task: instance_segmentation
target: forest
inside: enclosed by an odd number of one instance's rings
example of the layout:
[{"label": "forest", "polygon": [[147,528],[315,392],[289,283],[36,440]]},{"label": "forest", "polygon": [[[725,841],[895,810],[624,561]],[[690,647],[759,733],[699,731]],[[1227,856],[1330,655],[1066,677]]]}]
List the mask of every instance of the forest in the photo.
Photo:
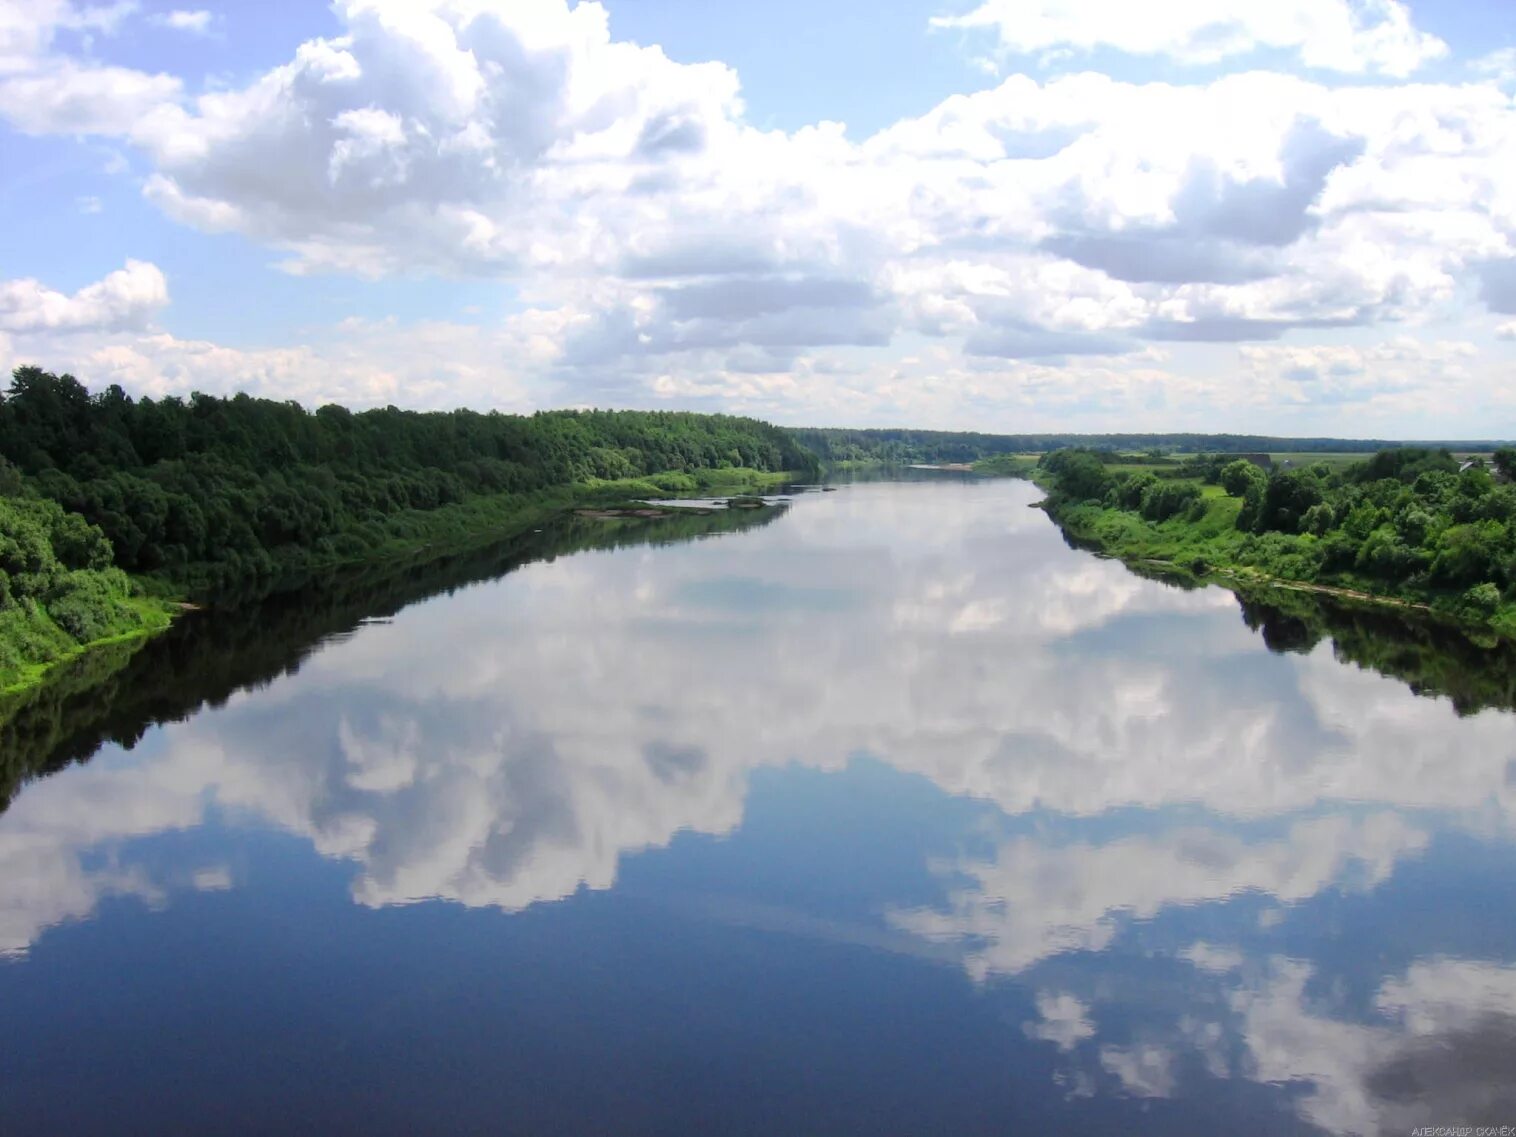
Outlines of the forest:
[{"label": "forest", "polygon": [[676,412],[557,411],[526,416],[465,411],[421,413],[391,407],[357,413],[333,404],[314,409],[246,396],[134,399],[114,384],[93,394],[75,377],[23,366],[0,398],[0,690],[92,642],[160,627],[169,619],[165,597],[221,602],[293,586],[312,571],[396,552],[473,544],[533,525],[572,504],[763,483],[789,474],[814,478],[818,460],[785,431],[749,418]]},{"label": "forest", "polygon": [[[0,456],[17,470],[26,489],[99,527],[114,549],[114,564],[127,571],[193,582],[197,565],[227,569],[212,579],[268,575],[297,563],[356,561],[394,537],[393,518],[451,507],[481,496],[520,495],[576,484],[743,469],[814,474],[817,460],[784,431],[752,419],[673,412],[562,411],[523,416],[465,411],[424,413],[387,408],[357,413],[332,404],[314,410],[248,396],[133,399],[115,385],[93,395],[76,378],[21,367],[0,404]],[[673,478],[666,489],[695,488],[695,481]]]},{"label": "forest", "polygon": [[1213,453],[1150,468],[1126,465],[1109,453],[1071,448],[1043,455],[1037,475],[1051,490],[1047,509],[1068,533],[1127,559],[1170,562],[1201,575],[1215,570],[1330,587],[1429,606],[1468,622],[1488,625],[1508,636],[1516,631],[1516,449],[1497,448],[1490,459],[1457,459],[1446,449],[1400,446],[1345,465],[1318,462],[1301,467],[1267,471],[1254,461]]}]

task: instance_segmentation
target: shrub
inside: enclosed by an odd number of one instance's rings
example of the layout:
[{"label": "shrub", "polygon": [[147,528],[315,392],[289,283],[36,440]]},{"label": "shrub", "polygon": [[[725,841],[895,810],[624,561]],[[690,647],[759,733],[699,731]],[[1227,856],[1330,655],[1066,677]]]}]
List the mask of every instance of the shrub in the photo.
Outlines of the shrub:
[{"label": "shrub", "polygon": [[1076,501],[1099,500],[1103,498],[1110,484],[1104,465],[1097,455],[1088,450],[1064,449],[1048,453],[1039,461],[1043,467],[1055,475],[1057,490],[1060,496]]},{"label": "shrub", "polygon": [[1485,582],[1468,589],[1461,598],[1460,607],[1468,614],[1479,617],[1487,617],[1494,614],[1500,605],[1501,597],[1499,589],[1493,583]]},{"label": "shrub", "polygon": [[1114,486],[1111,493],[1114,497],[1114,503],[1117,508],[1131,511],[1140,509],[1146,493],[1157,484],[1157,479],[1151,472],[1143,471],[1128,476]]},{"label": "shrub", "polygon": [[1301,531],[1318,536],[1322,536],[1332,529],[1336,521],[1335,511],[1331,505],[1325,502],[1319,502],[1307,509],[1301,521]]},{"label": "shrub", "polygon": [[1152,521],[1164,521],[1188,510],[1200,500],[1201,494],[1199,487],[1192,483],[1179,482],[1151,485],[1144,491],[1141,501],[1141,516]]},{"label": "shrub", "polygon": [[1240,459],[1232,461],[1220,470],[1220,483],[1227,494],[1236,497],[1245,497],[1250,487],[1256,485],[1260,487],[1267,481],[1267,476],[1261,468],[1247,460]]}]

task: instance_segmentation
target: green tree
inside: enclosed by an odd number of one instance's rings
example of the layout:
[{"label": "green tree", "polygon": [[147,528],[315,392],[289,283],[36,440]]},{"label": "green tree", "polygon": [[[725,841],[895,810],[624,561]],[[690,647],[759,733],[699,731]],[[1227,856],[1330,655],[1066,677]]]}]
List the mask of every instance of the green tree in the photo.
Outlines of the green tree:
[{"label": "green tree", "polygon": [[1261,488],[1267,480],[1267,475],[1256,464],[1239,458],[1223,466],[1220,472],[1220,484],[1228,495],[1241,498],[1247,496],[1249,490],[1255,486]]},{"label": "green tree", "polygon": [[1098,500],[1103,497],[1109,485],[1109,480],[1104,464],[1097,455],[1087,450],[1077,449],[1057,450],[1044,456],[1041,464],[1055,475],[1058,493],[1073,500]]},{"label": "green tree", "polygon": [[1516,480],[1516,448],[1508,447],[1502,447],[1493,453],[1493,465],[1498,474],[1507,481]]}]

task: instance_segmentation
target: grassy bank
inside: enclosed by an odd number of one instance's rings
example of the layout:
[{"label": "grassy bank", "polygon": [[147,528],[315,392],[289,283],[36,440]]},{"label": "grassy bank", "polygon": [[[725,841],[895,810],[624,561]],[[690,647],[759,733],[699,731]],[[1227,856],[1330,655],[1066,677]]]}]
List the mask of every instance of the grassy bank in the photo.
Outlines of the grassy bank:
[{"label": "grassy bank", "polygon": [[100,644],[131,641],[167,626],[170,612],[162,601],[145,596],[121,570],[112,566],[112,548],[100,530],[51,502],[24,495],[13,481],[0,496],[0,694],[37,683],[56,665]]},{"label": "grassy bank", "polygon": [[124,611],[105,634],[81,641],[72,636],[57,624],[49,613],[40,605],[0,612],[0,699],[22,692],[50,678],[57,669],[87,652],[108,646],[137,644],[169,626],[176,608],[172,602],[155,596],[137,594],[124,602]]},{"label": "grassy bank", "polygon": [[1268,585],[1381,606],[1419,609],[1489,635],[1516,636],[1516,556],[1510,519],[1516,515],[1516,489],[1481,469],[1462,469],[1442,455],[1343,465],[1325,463],[1267,475],[1246,463],[1207,466],[1203,460],[1157,470],[1125,469],[1085,453],[1049,457],[1028,475],[1049,491],[1044,507],[1071,541],[1140,567],[1184,574],[1239,589]]},{"label": "grassy bank", "polygon": [[1198,518],[1181,517],[1153,523],[1129,512],[1088,503],[1047,502],[1047,511],[1074,543],[1137,566],[1180,573],[1234,588],[1267,586],[1311,592],[1355,602],[1425,611],[1474,629],[1485,629],[1507,637],[1516,637],[1516,604],[1506,601],[1490,612],[1471,611],[1463,591],[1420,588],[1403,584],[1397,587],[1385,581],[1344,572],[1325,579],[1313,578],[1314,564],[1309,541],[1303,549],[1291,549],[1238,531],[1234,526],[1242,503],[1212,492],[1205,498],[1205,508]]}]

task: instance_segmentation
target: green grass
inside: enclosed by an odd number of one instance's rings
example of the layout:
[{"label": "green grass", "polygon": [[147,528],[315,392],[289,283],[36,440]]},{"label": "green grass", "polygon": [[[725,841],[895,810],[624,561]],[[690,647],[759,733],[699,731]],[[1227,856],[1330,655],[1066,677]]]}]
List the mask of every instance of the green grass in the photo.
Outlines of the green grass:
[{"label": "green grass", "polygon": [[1178,516],[1162,522],[1149,522],[1136,513],[1087,504],[1060,507],[1055,518],[1071,536],[1122,559],[1163,562],[1202,574],[1235,558],[1246,536],[1235,528],[1242,502],[1223,493],[1205,493],[1202,499],[1206,510],[1197,521]]},{"label": "green grass", "polygon": [[10,696],[41,683],[55,668],[95,648],[141,640],[164,630],[171,624],[173,608],[169,602],[154,596],[140,595],[125,601],[128,612],[121,615],[107,634],[82,643],[68,635],[41,606],[17,606],[0,613],[0,697]]},{"label": "green grass", "polygon": [[1277,468],[1284,468],[1287,463],[1289,468],[1300,468],[1322,463],[1335,470],[1364,460],[1370,456],[1365,453],[1272,452],[1268,454]]},{"label": "green grass", "polygon": [[1166,476],[1166,472],[1177,469],[1179,464],[1175,462],[1167,462],[1155,463],[1151,462],[1139,463],[1116,462],[1107,464],[1105,468],[1108,474],[1112,476],[1128,475],[1146,472],[1158,476]]},{"label": "green grass", "polygon": [[1037,456],[1018,454],[1002,454],[980,459],[972,464],[975,471],[983,474],[1016,477],[1031,477],[1036,468]]}]

